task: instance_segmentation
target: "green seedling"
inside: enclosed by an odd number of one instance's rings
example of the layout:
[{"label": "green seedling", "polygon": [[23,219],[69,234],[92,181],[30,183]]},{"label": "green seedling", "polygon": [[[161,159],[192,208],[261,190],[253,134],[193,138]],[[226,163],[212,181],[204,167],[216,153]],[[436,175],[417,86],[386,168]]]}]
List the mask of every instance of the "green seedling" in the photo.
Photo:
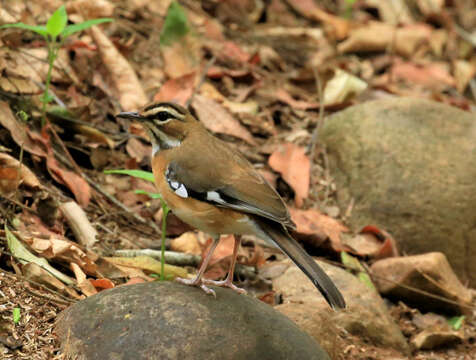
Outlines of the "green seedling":
[{"label": "green seedling", "polygon": [[113,19],[107,18],[92,19],[81,23],[71,25],[67,25],[68,17],[64,4],[54,12],[48,20],[46,25],[30,25],[22,23],[7,24],[0,27],[0,29],[7,28],[18,28],[32,31],[40,35],[46,40],[48,52],[47,59],[48,65],[48,69],[45,86],[45,90],[41,98],[42,106],[42,126],[44,126],[46,122],[46,107],[53,99],[49,91],[50,87],[52,71],[60,49],[68,37],[73,34],[84,30],[94,25],[107,22],[113,21]]},{"label": "green seedling", "polygon": [[14,324],[18,324],[20,320],[21,315],[20,314],[20,309],[19,307],[15,307],[12,312],[13,314],[13,320]]},{"label": "green seedling", "polygon": [[[160,280],[162,281],[166,280],[165,275],[165,250],[166,230],[167,226],[166,221],[168,214],[170,210],[164,201],[161,195],[157,193],[152,193],[142,190],[136,190],[135,192],[139,194],[144,194],[148,196],[152,199],[160,199],[163,213],[162,221],[161,238],[161,271]],[[117,174],[126,175],[138,178],[154,183],[155,181],[153,173],[141,170],[117,169],[119,170],[105,170],[104,173],[109,174]]]}]

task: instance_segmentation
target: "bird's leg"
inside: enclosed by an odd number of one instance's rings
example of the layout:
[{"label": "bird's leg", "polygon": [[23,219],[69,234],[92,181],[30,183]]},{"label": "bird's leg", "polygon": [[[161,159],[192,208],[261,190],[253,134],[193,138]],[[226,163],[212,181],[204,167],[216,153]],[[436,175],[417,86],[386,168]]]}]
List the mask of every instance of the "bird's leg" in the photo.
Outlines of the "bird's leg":
[{"label": "bird's leg", "polygon": [[234,245],[232,259],[231,264],[229,268],[227,276],[225,280],[217,281],[207,279],[203,279],[203,283],[223,287],[228,287],[237,292],[241,294],[246,294],[246,290],[238,287],[233,284],[233,277],[239,248],[241,240],[241,235],[235,235]]},{"label": "bird's leg", "polygon": [[212,295],[216,297],[215,291],[206,286],[203,281],[202,277],[206,269],[216,247],[219,241],[220,237],[218,234],[217,236],[213,237],[213,242],[195,278],[191,279],[178,278],[174,279],[178,282],[188,285],[200,287],[205,293]]}]

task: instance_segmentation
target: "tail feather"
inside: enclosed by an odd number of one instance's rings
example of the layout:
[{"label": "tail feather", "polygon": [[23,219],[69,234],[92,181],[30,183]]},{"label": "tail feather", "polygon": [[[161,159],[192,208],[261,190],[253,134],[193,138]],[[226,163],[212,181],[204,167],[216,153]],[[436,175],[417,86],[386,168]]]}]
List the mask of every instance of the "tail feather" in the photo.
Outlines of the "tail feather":
[{"label": "tail feather", "polygon": [[282,251],[288,255],[291,259],[309,278],[333,309],[340,308],[345,308],[346,304],[342,295],[333,282],[323,270],[287,232],[284,228],[280,229],[279,225],[269,224],[260,221],[259,226],[266,236],[279,247]]}]

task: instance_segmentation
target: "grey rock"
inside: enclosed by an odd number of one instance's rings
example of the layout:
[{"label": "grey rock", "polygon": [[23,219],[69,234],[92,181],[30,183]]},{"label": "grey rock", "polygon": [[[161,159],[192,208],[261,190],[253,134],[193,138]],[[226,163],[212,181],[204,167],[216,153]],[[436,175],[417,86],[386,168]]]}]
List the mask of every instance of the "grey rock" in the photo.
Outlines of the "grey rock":
[{"label": "grey rock", "polygon": [[66,310],[60,317],[57,324],[56,331],[62,343],[63,352],[74,358],[92,360],[122,359],[126,360],[161,359],[199,360],[204,359],[306,359],[329,360],[329,356],[311,337],[302,331],[290,320],[269,306],[251,297],[239,295],[228,289],[216,288],[217,300],[200,289],[169,282],[160,283],[155,282],[120,287],[104,291],[77,303]]},{"label": "grey rock", "polygon": [[276,306],[277,309],[293,320],[320,343],[332,358],[339,358],[342,354],[343,349],[348,345],[352,345],[347,342],[346,331],[362,340],[378,346],[392,348],[404,354],[408,354],[409,348],[407,343],[398,326],[390,316],[382,299],[376,291],[368,287],[354,276],[343,269],[318,261],[319,264],[333,280],[345,298],[347,305],[346,310],[336,311],[331,310],[326,302],[307,278],[295,265],[291,265],[282,276],[273,280],[273,287],[276,292],[281,292],[283,299],[283,304]]},{"label": "grey rock", "polygon": [[[444,254],[436,252],[426,254],[383,259],[375,262],[370,268],[376,285],[380,293],[386,296],[403,301],[422,310],[431,311],[440,311],[454,313],[465,313],[471,305],[472,295],[470,291],[462,285],[452,270]],[[430,296],[420,291],[432,294],[439,297]],[[447,298],[450,302],[442,300]]]},{"label": "grey rock", "polygon": [[404,252],[415,254],[433,251],[443,252],[462,281],[476,286],[476,115],[443,104],[418,99],[400,98],[396,99],[372,101],[351,107],[327,119],[320,133],[320,143],[326,146],[331,174],[336,180],[338,203],[342,211],[346,210],[352,198],[355,202],[349,222],[356,231],[369,224],[374,224],[390,232],[398,242]]}]

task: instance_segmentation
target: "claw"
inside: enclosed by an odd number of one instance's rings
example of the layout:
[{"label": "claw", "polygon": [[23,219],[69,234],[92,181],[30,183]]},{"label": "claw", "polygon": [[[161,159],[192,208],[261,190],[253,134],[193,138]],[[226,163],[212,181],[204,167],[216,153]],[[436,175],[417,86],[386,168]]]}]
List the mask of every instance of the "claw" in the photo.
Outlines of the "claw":
[{"label": "claw", "polygon": [[205,284],[207,284],[222,287],[227,287],[240,294],[247,294],[247,292],[245,289],[237,287],[237,286],[227,279],[219,281],[211,280],[207,279],[203,279],[202,282]]},{"label": "claw", "polygon": [[214,290],[207,287],[203,281],[203,280],[195,278],[191,279],[180,278],[176,278],[175,281],[189,286],[193,286],[198,287],[203,290],[206,294],[214,296],[216,299],[216,294]]}]

